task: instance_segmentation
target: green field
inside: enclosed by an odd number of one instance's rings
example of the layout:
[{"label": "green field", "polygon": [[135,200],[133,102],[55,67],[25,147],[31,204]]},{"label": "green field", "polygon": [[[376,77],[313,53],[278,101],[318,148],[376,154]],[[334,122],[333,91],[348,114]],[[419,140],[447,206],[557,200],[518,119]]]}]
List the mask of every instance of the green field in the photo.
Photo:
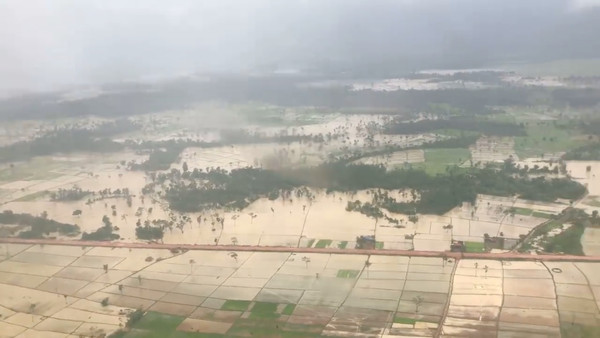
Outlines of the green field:
[{"label": "green field", "polygon": [[223,305],[221,308],[222,310],[235,311],[246,311],[251,302],[250,301],[232,300],[227,300]]},{"label": "green field", "polygon": [[355,278],[359,275],[360,271],[358,270],[338,270],[337,275],[338,278]]},{"label": "green field", "polygon": [[401,317],[394,317],[394,323],[406,324],[410,324],[414,325],[417,321],[417,320],[411,318]]},{"label": "green field", "polygon": [[515,137],[515,151],[520,158],[533,157],[537,157],[544,153],[550,153],[563,152],[584,145],[587,141],[581,137],[581,132],[573,127],[567,126],[562,127],[559,125],[555,125],[551,122],[541,122],[542,124],[532,121],[527,124],[526,128],[527,136]]},{"label": "green field", "polygon": [[338,248],[341,249],[345,249],[347,247],[348,241],[342,241],[338,244]]},{"label": "green field", "polygon": [[583,249],[581,243],[581,237],[585,229],[584,224],[576,223],[567,229],[553,237],[548,238],[547,242],[543,245],[544,251],[549,252],[570,254],[575,255],[583,255]]},{"label": "green field", "polygon": [[534,211],[532,214],[533,217],[543,218],[550,219],[554,217],[554,215],[542,212]]},{"label": "green field", "polygon": [[271,318],[275,319],[280,317],[280,315],[277,311],[278,304],[276,303],[260,302],[256,302],[253,306],[251,310],[250,318],[261,319],[266,319]]},{"label": "green field", "polygon": [[125,337],[144,337],[151,338],[174,337],[186,337],[184,336],[174,334],[176,329],[185,318],[183,317],[169,315],[156,312],[147,312],[138,322],[133,325],[131,331],[126,334]]},{"label": "green field", "polygon": [[533,211],[532,209],[524,208],[514,207],[509,210],[511,213],[513,212],[517,215],[529,216],[532,215]]},{"label": "green field", "polygon": [[[147,312],[132,328],[127,331],[120,331],[110,336],[110,338],[192,338],[215,337],[245,337],[249,336],[260,337],[284,337],[288,338],[313,337],[319,337],[319,333],[323,330],[323,327],[316,325],[286,324],[276,319],[281,315],[275,312],[279,304],[256,302],[250,314],[249,318],[241,318],[235,321],[233,325],[226,334],[220,334],[177,331],[177,327],[182,323],[185,318],[181,317],[154,312]],[[293,312],[295,305],[289,304],[283,310],[282,314],[288,315]]]},{"label": "green field", "polygon": [[467,241],[466,243],[465,241],[465,251],[468,252],[474,253],[483,252],[485,251],[485,247],[483,242],[471,242]]},{"label": "green field", "polygon": [[325,239],[321,239],[323,240],[320,240],[316,243],[315,248],[326,248],[330,246],[332,242],[332,240]]},{"label": "green field", "polygon": [[287,304],[283,310],[282,313],[284,315],[291,315],[295,309],[296,305],[294,304]]},{"label": "green field", "polygon": [[561,337],[574,337],[589,338],[593,338],[600,337],[600,327],[589,326],[585,326],[580,324],[575,324],[568,322],[564,322],[560,324]]},{"label": "green field", "polygon": [[415,163],[411,166],[416,169],[423,169],[427,174],[432,175],[441,174],[445,173],[447,168],[451,166],[459,166],[465,161],[469,160],[471,156],[469,149],[459,148],[451,148],[447,149],[425,149],[425,163]]}]

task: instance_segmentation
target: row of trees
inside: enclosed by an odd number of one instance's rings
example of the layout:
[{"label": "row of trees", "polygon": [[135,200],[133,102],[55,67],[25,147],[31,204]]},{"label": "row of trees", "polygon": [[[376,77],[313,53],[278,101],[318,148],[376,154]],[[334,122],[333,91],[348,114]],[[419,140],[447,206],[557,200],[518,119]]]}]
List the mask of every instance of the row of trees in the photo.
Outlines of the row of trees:
[{"label": "row of trees", "polygon": [[596,161],[600,160],[600,143],[596,142],[573,149],[568,151],[561,157],[565,160],[579,160]]},{"label": "row of trees", "polygon": [[5,146],[0,148],[0,162],[5,162],[23,160],[36,156],[50,155],[58,153],[70,153],[79,151],[102,152],[113,152],[123,149],[123,145],[113,141],[108,137],[121,133],[135,130],[140,127],[126,119],[121,121],[110,122],[91,128],[68,128],[56,129],[34,139],[29,141],[22,141]]},{"label": "row of trees", "polygon": [[51,201],[75,201],[80,200],[86,196],[93,193],[91,191],[82,189],[76,185],[69,189],[59,188],[56,192],[52,192],[50,195]]},{"label": "row of trees", "polygon": [[526,136],[525,128],[523,126],[511,123],[500,122],[460,117],[447,119],[423,120],[416,122],[407,122],[409,123],[400,122],[392,123],[385,128],[384,132],[388,134],[418,134],[436,131],[442,129],[452,129],[477,132],[487,135],[508,136]]},{"label": "row of trees", "polygon": [[95,231],[90,233],[84,232],[82,235],[82,240],[105,241],[109,241],[118,239],[121,237],[117,234],[113,233],[114,229],[109,217],[105,215],[102,219],[103,226],[102,226]]},{"label": "row of trees", "polygon": [[446,173],[433,177],[420,170],[400,170],[388,171],[381,165],[327,163],[315,167],[277,170],[269,170],[254,168],[235,169],[230,172],[222,170],[194,171],[182,176],[178,170],[172,170],[170,174],[165,174],[163,183],[166,192],[164,196],[174,210],[183,211],[195,211],[223,207],[241,209],[260,197],[266,197],[276,192],[291,191],[295,188],[305,186],[317,188],[325,188],[328,192],[337,191],[348,192],[372,188],[391,189],[414,189],[419,195],[421,199],[410,202],[397,202],[381,198],[379,206],[395,212],[442,214],[466,201],[473,202],[478,193],[505,196],[518,196],[528,199],[546,201],[553,201],[558,198],[577,199],[585,193],[585,187],[568,179],[547,179],[543,177],[530,178],[526,175],[516,176],[510,171],[502,168],[471,168],[466,171],[450,170]]},{"label": "row of trees", "polygon": [[79,235],[80,231],[77,225],[62,223],[48,219],[46,213],[44,213],[40,216],[34,216],[30,214],[19,213],[14,213],[10,210],[4,210],[0,215],[0,224],[18,225],[30,228],[28,230],[18,232],[18,236],[22,238],[44,238],[53,233],[57,233],[61,235],[72,237]]}]

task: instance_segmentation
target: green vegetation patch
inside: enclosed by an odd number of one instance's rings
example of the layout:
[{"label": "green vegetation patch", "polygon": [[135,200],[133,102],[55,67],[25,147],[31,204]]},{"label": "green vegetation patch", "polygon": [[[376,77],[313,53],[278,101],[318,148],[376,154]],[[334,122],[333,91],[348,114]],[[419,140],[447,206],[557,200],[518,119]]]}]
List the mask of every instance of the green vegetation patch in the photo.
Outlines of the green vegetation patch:
[{"label": "green vegetation patch", "polygon": [[338,278],[355,278],[359,275],[360,271],[358,270],[354,270],[340,269],[342,270],[338,270],[337,275]]},{"label": "green vegetation patch", "polygon": [[341,249],[345,249],[347,247],[348,241],[340,241],[342,242],[338,243],[338,248]]},{"label": "green vegetation patch", "polygon": [[160,338],[169,336],[181,323],[185,319],[184,317],[176,316],[155,312],[147,312],[138,322],[133,325],[134,330],[144,330],[144,337]]},{"label": "green vegetation patch", "polygon": [[532,214],[533,217],[544,218],[548,219],[552,219],[554,216],[554,215],[542,212],[534,211]]},{"label": "green vegetation patch", "polygon": [[61,235],[70,236],[70,237],[77,236],[80,232],[78,225],[62,223],[42,217],[35,216],[28,214],[18,214],[14,213],[10,210],[4,210],[0,215],[0,224],[13,224],[30,227],[30,229],[19,233],[18,236],[22,238],[27,238],[31,239],[36,238],[44,238],[50,234],[57,232]]},{"label": "green vegetation patch", "polygon": [[287,304],[283,310],[282,313],[284,315],[292,315],[292,314],[295,309],[296,305],[294,304]]},{"label": "green vegetation patch", "polygon": [[307,244],[307,248],[311,248],[313,245],[315,241],[315,239],[310,239]]},{"label": "green vegetation patch", "polygon": [[562,337],[570,337],[591,338],[600,337],[600,327],[592,326],[587,326],[578,324],[568,323],[561,323],[560,329]]},{"label": "green vegetation patch", "polygon": [[510,208],[510,212],[513,213],[520,215],[528,216],[532,215],[533,211],[534,210],[526,208],[512,207],[514,208]]},{"label": "green vegetation patch", "polygon": [[595,143],[589,144],[570,150],[564,154],[562,158],[565,160],[569,160],[592,161],[596,161],[600,160],[600,143]]},{"label": "green vegetation patch", "polygon": [[472,242],[469,241],[465,242],[465,251],[474,253],[485,252],[485,247],[483,242]]},{"label": "green vegetation patch", "polygon": [[407,324],[409,324],[413,325],[418,321],[412,318],[402,317],[396,317],[398,316],[394,317],[394,323]]},{"label": "green vegetation patch", "polygon": [[383,249],[384,247],[384,242],[378,241],[377,241],[375,245],[375,248],[378,249]]},{"label": "green vegetation patch", "polygon": [[251,302],[250,301],[234,300],[227,300],[223,305],[220,310],[239,311],[246,311]]},{"label": "green vegetation patch", "polygon": [[544,251],[556,253],[561,252],[566,254],[579,255],[584,255],[581,243],[581,237],[585,229],[585,227],[581,222],[577,222],[566,230],[561,233],[549,238],[547,242],[544,246]]},{"label": "green vegetation patch", "polygon": [[448,167],[461,165],[465,161],[469,160],[471,157],[470,150],[463,148],[451,148],[449,149],[425,149],[425,162],[421,164],[415,164],[416,167],[422,167],[425,172],[430,175],[444,174]]},{"label": "green vegetation patch", "polygon": [[218,338],[225,337],[225,335],[213,333],[188,332],[180,331],[176,331],[168,337],[171,338]]},{"label": "green vegetation patch", "polygon": [[325,248],[330,246],[332,242],[332,240],[327,239],[323,239],[321,240],[320,240],[316,243],[315,248]]},{"label": "green vegetation patch", "polygon": [[251,310],[250,318],[277,318],[281,315],[277,313],[277,309],[278,305],[277,303],[261,302],[255,302]]},{"label": "green vegetation patch", "polygon": [[280,337],[283,331],[283,323],[280,323],[271,319],[250,318],[246,319],[238,319],[225,335],[228,337],[236,337],[240,336],[245,337],[249,336],[258,337]]},{"label": "green vegetation patch", "polygon": [[529,121],[526,126],[527,136],[523,136],[515,137],[515,151],[520,158],[533,157],[539,156],[543,153],[555,153],[570,150],[584,145],[586,141],[580,138],[580,132],[575,125],[561,124],[558,122],[536,121]]},{"label": "green vegetation patch", "polygon": [[550,221],[538,226],[534,229],[529,241],[523,243],[519,250],[521,252],[525,252],[533,249],[533,241],[538,242],[538,245],[544,247],[550,239],[546,237],[550,231],[561,228],[563,227],[562,223],[555,221]]}]

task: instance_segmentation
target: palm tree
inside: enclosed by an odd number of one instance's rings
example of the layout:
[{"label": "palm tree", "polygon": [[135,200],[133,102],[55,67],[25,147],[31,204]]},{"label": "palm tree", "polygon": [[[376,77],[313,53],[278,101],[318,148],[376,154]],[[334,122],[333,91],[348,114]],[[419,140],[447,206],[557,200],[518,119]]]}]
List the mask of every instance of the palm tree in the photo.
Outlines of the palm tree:
[{"label": "palm tree", "polygon": [[235,252],[230,252],[229,255],[232,258],[236,261],[237,264],[238,258],[238,254]]},{"label": "palm tree", "polygon": [[29,312],[32,316],[32,322],[34,321],[34,317],[33,314],[35,310],[37,304],[33,303],[32,302],[29,306]]},{"label": "palm tree", "polygon": [[190,274],[194,273],[193,272],[193,264],[195,264],[195,261],[192,259],[189,260],[190,268]]},{"label": "palm tree", "polygon": [[308,268],[308,263],[312,262],[311,261],[311,259],[309,257],[305,256],[303,257],[302,258],[302,262],[303,260],[306,264],[306,268]]},{"label": "palm tree", "polygon": [[365,266],[367,273],[367,279],[369,279],[369,267],[370,267],[372,263],[368,260],[370,259],[368,257],[367,260],[365,262]]},{"label": "palm tree", "polygon": [[415,308],[415,312],[418,313],[419,313],[420,306],[424,300],[422,296],[418,295],[413,298],[413,302],[414,302],[416,307]]}]

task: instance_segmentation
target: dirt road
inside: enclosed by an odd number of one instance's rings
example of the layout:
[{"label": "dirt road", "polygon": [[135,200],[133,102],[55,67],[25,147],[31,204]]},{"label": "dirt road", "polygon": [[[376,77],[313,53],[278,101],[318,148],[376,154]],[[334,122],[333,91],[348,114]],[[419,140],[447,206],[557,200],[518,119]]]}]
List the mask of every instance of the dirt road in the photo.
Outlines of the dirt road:
[{"label": "dirt road", "polygon": [[600,262],[600,256],[583,256],[554,254],[534,255],[511,252],[505,253],[472,253],[423,251],[374,249],[373,250],[355,249],[320,248],[303,248],[270,246],[216,245],[170,244],[135,242],[111,242],[72,240],[34,239],[6,238],[0,238],[0,243],[30,244],[33,245],[57,245],[89,247],[133,248],[148,249],[162,249],[229,251],[280,252],[305,253],[378,255],[424,257],[443,257],[457,259],[478,259],[501,260],[546,261],[575,261]]}]

